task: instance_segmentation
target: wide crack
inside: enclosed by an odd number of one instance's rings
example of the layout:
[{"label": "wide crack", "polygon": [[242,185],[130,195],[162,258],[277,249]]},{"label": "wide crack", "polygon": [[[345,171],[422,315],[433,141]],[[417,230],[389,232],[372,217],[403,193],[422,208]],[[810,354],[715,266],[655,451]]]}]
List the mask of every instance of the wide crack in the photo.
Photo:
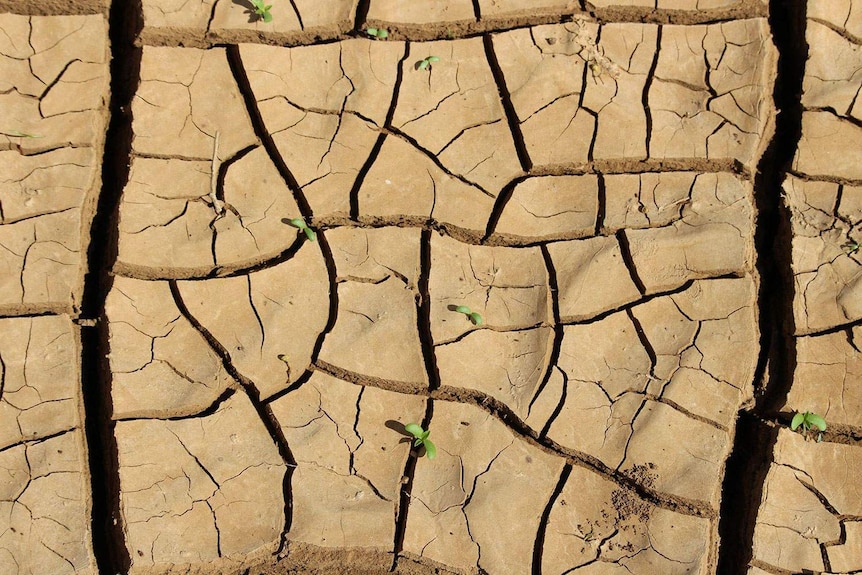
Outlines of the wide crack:
[{"label": "wide crack", "polygon": [[775,133],[758,166],[754,189],[758,217],[754,237],[760,283],[758,301],[760,328],[760,355],[754,378],[755,401],[753,410],[742,410],[739,415],[733,448],[725,466],[718,531],[720,539],[716,572],[738,575],[747,573],[752,559],[755,522],[763,493],[764,484],[778,434],[778,428],[764,424],[761,418],[775,418],[785,404],[796,368],[795,325],[793,312],[794,282],[791,260],[791,244],[790,213],[778,192],[791,165],[802,130],[802,107],[800,98],[808,49],[805,39],[807,0],[771,0],[769,4],[770,25],[779,56],[773,97],[778,111]]},{"label": "wide crack", "polygon": [[92,499],[91,522],[93,553],[100,573],[125,573],[132,562],[125,541],[124,522],[120,506],[120,485],[118,451],[114,431],[111,370],[108,355],[110,350],[109,329],[105,312],[105,300],[113,282],[111,270],[117,258],[118,214],[122,191],[128,179],[132,136],[131,118],[127,111],[138,85],[142,50],[133,44],[143,25],[142,7],[139,1],[112,3],[109,15],[109,35],[112,54],[110,68],[111,80],[110,121],[106,135],[101,177],[102,187],[89,231],[88,272],[84,280],[81,315],[85,320],[97,319],[94,326],[81,328],[81,362],[82,394],[85,412],[84,427],[87,442]]}]

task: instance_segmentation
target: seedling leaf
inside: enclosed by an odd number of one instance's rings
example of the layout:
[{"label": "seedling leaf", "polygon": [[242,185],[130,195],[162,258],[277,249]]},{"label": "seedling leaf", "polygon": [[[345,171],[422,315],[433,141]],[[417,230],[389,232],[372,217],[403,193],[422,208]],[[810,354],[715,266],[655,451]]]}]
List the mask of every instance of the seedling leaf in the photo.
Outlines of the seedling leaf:
[{"label": "seedling leaf", "polygon": [[373,28],[369,28],[365,30],[367,34],[378,39],[386,39],[388,36],[388,30],[384,29]]},{"label": "seedling leaf", "polygon": [[425,430],[419,425],[414,423],[405,424],[405,430],[409,433],[414,436],[413,447],[425,446],[425,452],[429,459],[433,459],[436,455],[436,448],[432,442],[427,438],[430,434],[430,430]]},{"label": "seedling leaf", "polygon": [[419,61],[418,68],[420,70],[424,70],[429,66],[429,62],[427,59],[420,62]]},{"label": "seedling leaf", "polygon": [[483,321],[483,319],[481,315],[477,312],[473,312],[469,314],[469,316],[473,324],[477,326],[482,325]]},{"label": "seedling leaf", "polygon": [[265,23],[271,22],[273,18],[270,12],[272,5],[265,5],[263,0],[250,0],[254,8],[254,12],[258,17],[262,18]]},{"label": "seedling leaf", "polygon": [[426,61],[430,64],[431,63],[435,63],[440,61],[440,58],[436,56],[431,56],[427,58],[426,57]]},{"label": "seedling leaf", "polygon": [[41,138],[45,136],[37,134],[31,134],[15,130],[7,132],[2,132],[2,134],[8,136],[12,137],[33,138]]},{"label": "seedling leaf", "polygon": [[466,315],[470,315],[472,313],[471,309],[467,306],[462,305],[455,308],[455,311]]},{"label": "seedling leaf", "polygon": [[289,220],[289,223],[293,226],[303,231],[307,238],[311,241],[316,241],[316,232],[310,228],[308,226],[302,218],[294,218]]},{"label": "seedling leaf", "polygon": [[795,414],[792,420],[791,425],[791,430],[796,431],[798,427],[802,424],[805,418],[805,414],[800,412]]},{"label": "seedling leaf", "polygon": [[817,428],[821,431],[825,431],[827,426],[824,418],[817,414],[813,413],[809,413],[807,419],[809,424]]}]

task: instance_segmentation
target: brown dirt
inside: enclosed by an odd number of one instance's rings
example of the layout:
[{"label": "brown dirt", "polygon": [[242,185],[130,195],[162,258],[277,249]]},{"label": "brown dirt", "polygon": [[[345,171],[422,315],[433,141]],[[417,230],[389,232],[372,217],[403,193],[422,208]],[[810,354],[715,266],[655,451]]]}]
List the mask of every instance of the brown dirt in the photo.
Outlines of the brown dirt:
[{"label": "brown dirt", "polygon": [[[862,103],[862,2],[811,0],[776,16],[762,0],[518,0],[274,2],[271,24],[252,17],[247,0],[0,2],[0,496],[0,573],[13,575],[540,574],[725,574],[847,573],[862,570],[861,460],[862,419],[862,218]],[[829,421],[826,433],[793,433],[785,428],[796,411],[819,412]],[[403,426],[411,421],[431,430],[438,457],[424,458]],[[368,27],[387,28],[387,41],[368,38]],[[313,242],[291,222],[297,217],[315,231]]]}]

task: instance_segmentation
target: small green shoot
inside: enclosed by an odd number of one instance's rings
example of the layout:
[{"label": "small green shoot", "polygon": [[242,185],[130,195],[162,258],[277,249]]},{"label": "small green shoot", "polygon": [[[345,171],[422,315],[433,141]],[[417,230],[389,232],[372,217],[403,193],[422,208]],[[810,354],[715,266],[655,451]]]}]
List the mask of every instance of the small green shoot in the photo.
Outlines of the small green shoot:
[{"label": "small green shoot", "polygon": [[388,30],[380,28],[369,28],[365,30],[366,34],[379,40],[383,40],[388,38],[389,34]]},{"label": "small green shoot", "polygon": [[456,307],[454,311],[461,313],[467,316],[474,325],[479,326],[483,324],[483,319],[481,315],[477,312],[473,312],[468,306],[461,305]]},{"label": "small green shoot", "polygon": [[31,138],[40,138],[45,137],[41,135],[25,133],[17,130],[14,130],[6,132],[0,132],[0,134],[12,137]]},{"label": "small green shoot", "polygon": [[853,254],[859,252],[860,248],[862,248],[862,242],[855,242],[849,241],[843,246],[846,250],[847,255]]},{"label": "small green shoot", "polygon": [[795,431],[801,426],[805,435],[807,435],[813,428],[819,429],[817,441],[820,442],[822,439],[822,432],[826,430],[827,426],[825,419],[818,414],[807,411],[803,413],[799,412],[795,414],[791,422],[791,430]]},{"label": "small green shoot", "polygon": [[273,18],[270,12],[272,5],[265,5],[263,0],[250,0],[253,5],[254,10],[254,14],[256,15],[266,23],[270,23]]},{"label": "small green shoot", "polygon": [[440,61],[440,58],[436,56],[430,56],[418,62],[417,62],[415,66],[417,70],[424,70],[426,69],[431,70],[431,64],[435,63]]},{"label": "small green shoot", "polygon": [[305,222],[302,218],[289,219],[289,223],[293,226],[304,232],[309,241],[316,241],[316,234]]},{"label": "small green shoot", "polygon": [[434,459],[436,456],[436,446],[427,438],[430,434],[430,430],[425,430],[418,424],[414,423],[405,424],[405,430],[415,438],[413,444],[414,447],[424,446],[428,459]]}]

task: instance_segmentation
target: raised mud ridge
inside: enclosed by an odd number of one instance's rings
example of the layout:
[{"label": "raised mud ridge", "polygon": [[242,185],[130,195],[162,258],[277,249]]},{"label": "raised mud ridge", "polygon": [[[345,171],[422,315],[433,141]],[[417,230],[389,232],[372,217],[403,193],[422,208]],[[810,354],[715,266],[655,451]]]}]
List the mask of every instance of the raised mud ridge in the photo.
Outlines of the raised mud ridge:
[{"label": "raised mud ridge", "polygon": [[[39,3],[0,1],[0,575],[324,574],[743,575],[862,572],[862,249],[862,2],[740,0],[427,0],[283,0],[265,24],[246,0],[74,0]],[[806,437],[787,428],[795,411],[823,414],[829,428]],[[426,459],[403,427],[411,421],[431,430],[438,457]],[[315,232],[312,239],[290,222],[298,217]],[[373,40],[367,28],[387,29],[387,40]],[[465,305],[482,317],[480,323],[455,310]]]}]

